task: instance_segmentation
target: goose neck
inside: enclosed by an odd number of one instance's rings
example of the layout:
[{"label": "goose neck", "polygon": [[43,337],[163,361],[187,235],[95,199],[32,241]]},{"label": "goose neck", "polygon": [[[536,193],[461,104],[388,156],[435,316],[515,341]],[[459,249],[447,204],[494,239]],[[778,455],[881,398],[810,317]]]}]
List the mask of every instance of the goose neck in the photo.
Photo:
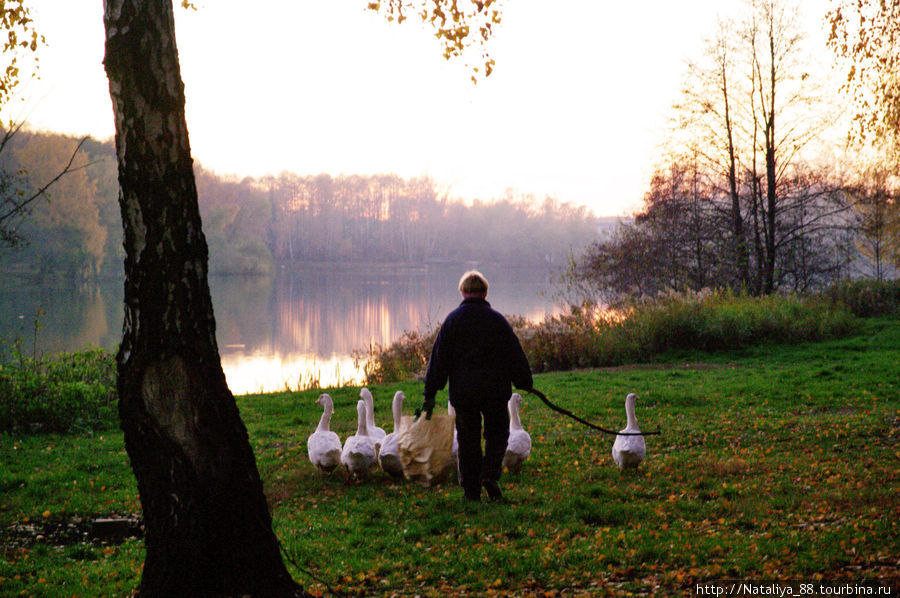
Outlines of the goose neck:
[{"label": "goose neck", "polygon": [[404,395],[398,393],[395,396],[392,403],[392,411],[394,426],[394,432],[398,431],[400,427],[402,418],[402,404],[404,397]]},{"label": "goose neck", "polygon": [[357,436],[368,436],[367,415],[367,411],[364,402],[360,401],[358,408],[358,423]]},{"label": "goose neck", "polygon": [[510,430],[522,430],[523,428],[520,418],[518,404],[512,401],[510,401],[508,407],[510,418]]},{"label": "goose neck", "polygon": [[626,399],[626,403],[627,429],[637,429],[637,421],[635,413],[635,401],[633,398]]},{"label": "goose neck", "polygon": [[364,394],[364,399],[366,415],[366,420],[367,426],[374,428],[375,424],[374,417],[374,401],[372,396],[369,392]]},{"label": "goose neck", "polygon": [[327,403],[321,416],[317,427],[317,431],[329,431],[330,427],[330,420],[332,416],[333,411],[333,407]]}]

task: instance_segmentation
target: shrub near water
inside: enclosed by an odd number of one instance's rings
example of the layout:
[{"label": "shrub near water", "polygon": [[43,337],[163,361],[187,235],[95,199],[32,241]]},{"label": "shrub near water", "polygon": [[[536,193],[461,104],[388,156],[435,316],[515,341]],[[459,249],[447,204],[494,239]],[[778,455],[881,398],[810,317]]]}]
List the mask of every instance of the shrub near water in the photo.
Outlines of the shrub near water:
[{"label": "shrub near water", "polygon": [[[722,292],[705,292],[690,295],[677,294],[633,303],[617,311],[602,310],[591,304],[570,307],[568,313],[546,318],[540,323],[533,323],[521,317],[511,316],[509,320],[520,339],[533,371],[539,372],[591,367],[615,366],[629,363],[653,361],[668,352],[690,350],[712,351],[740,349],[759,344],[778,342],[792,343],[837,338],[854,330],[858,323],[853,312],[842,299],[829,296],[782,296],[752,297]],[[438,328],[427,333],[405,332],[403,337],[386,348],[374,344],[365,354],[358,353],[356,359],[364,362],[367,383],[372,384],[417,379],[423,375]]]},{"label": "shrub near water", "polygon": [[423,377],[438,330],[437,328],[425,333],[421,333],[417,331],[405,331],[398,340],[385,347],[379,344],[370,345],[367,351],[355,351],[353,357],[357,363],[362,363],[367,384],[381,384],[414,379]]},{"label": "shrub near water", "polygon": [[862,317],[883,316],[895,314],[900,310],[900,280],[886,281],[864,280],[847,281],[834,285],[825,291],[823,296],[834,303],[846,306],[856,315]]},{"label": "shrub near water", "polygon": [[116,395],[116,371],[113,356],[100,348],[86,351],[61,354],[51,359],[21,359],[16,363],[0,364],[0,431],[18,430],[48,432],[69,432],[108,429],[117,426]]},{"label": "shrub near water", "polygon": [[708,351],[738,349],[765,343],[816,341],[843,336],[855,329],[855,319],[843,305],[829,303],[815,297],[780,296],[776,295],[763,297],[733,296],[726,293],[712,293],[704,295],[671,298],[636,308],[632,316],[620,323],[623,329],[635,334],[649,356],[670,350],[697,349]]},{"label": "shrub near water", "polygon": [[814,341],[840,337],[856,330],[856,318],[841,304],[814,297],[772,296],[758,298],[717,292],[688,295],[674,295],[632,305],[615,314],[599,312],[588,305],[573,310],[568,314],[551,318],[525,331],[521,337],[533,369],[537,371],[565,370],[580,367],[613,366],[631,362],[650,361],[669,351],[694,350],[710,351],[739,349],[765,343]]}]

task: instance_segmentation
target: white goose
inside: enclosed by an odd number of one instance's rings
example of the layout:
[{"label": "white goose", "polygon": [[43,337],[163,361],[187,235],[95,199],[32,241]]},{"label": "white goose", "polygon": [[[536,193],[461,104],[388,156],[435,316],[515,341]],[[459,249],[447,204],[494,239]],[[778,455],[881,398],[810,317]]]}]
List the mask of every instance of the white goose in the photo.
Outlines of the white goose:
[{"label": "white goose", "polygon": [[[617,435],[612,448],[613,459],[620,469],[635,468],[642,462],[646,453],[646,447],[644,437],[640,435],[631,435],[627,436]],[[635,433],[640,432],[635,415],[635,403],[638,397],[633,392],[626,396],[625,404],[627,420],[626,427],[619,432]]]},{"label": "white goose", "polygon": [[397,391],[394,396],[392,403],[392,410],[394,425],[392,433],[388,434],[382,439],[378,458],[381,469],[393,477],[400,478],[404,476],[402,462],[400,458],[398,440],[398,436],[401,430],[402,412],[402,404],[406,397],[402,391]]},{"label": "white goose", "polygon": [[[452,442],[451,447],[451,453],[454,461],[458,461],[458,442],[457,433],[455,425],[454,425]],[[448,400],[448,414],[452,417],[456,417],[455,409]]]},{"label": "white goose", "polygon": [[374,414],[374,399],[372,394],[367,387],[363,387],[360,392],[360,396],[365,402],[368,433],[374,440],[376,447],[376,451],[380,450],[382,440],[386,435],[385,431],[381,428],[375,425]]},{"label": "white goose", "polygon": [[341,442],[337,434],[330,430],[329,426],[333,411],[333,401],[331,395],[322,393],[315,403],[322,405],[324,409],[316,429],[307,439],[308,455],[311,462],[323,473],[331,473],[341,462]]},{"label": "white goose", "polygon": [[376,451],[374,441],[368,432],[366,418],[366,407],[363,399],[357,402],[358,426],[356,434],[348,437],[345,441],[341,457],[341,462],[353,478],[361,478],[366,476],[376,459]]},{"label": "white goose", "polygon": [[531,448],[531,439],[529,433],[525,431],[521,423],[519,412],[522,401],[522,396],[514,392],[508,402],[508,407],[510,419],[510,430],[507,448],[503,461],[503,466],[507,468],[510,472],[517,473],[521,468],[523,464],[530,454]]}]

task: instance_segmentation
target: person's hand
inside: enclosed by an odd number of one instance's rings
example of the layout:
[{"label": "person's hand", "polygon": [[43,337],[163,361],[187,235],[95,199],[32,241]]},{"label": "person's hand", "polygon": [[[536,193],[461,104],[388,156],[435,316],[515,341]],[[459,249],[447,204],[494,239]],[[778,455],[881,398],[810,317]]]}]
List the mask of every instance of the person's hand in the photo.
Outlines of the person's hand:
[{"label": "person's hand", "polygon": [[426,419],[431,420],[433,410],[435,406],[435,398],[426,398],[423,402],[422,407],[415,409],[415,419],[417,420],[423,412],[426,414]]}]

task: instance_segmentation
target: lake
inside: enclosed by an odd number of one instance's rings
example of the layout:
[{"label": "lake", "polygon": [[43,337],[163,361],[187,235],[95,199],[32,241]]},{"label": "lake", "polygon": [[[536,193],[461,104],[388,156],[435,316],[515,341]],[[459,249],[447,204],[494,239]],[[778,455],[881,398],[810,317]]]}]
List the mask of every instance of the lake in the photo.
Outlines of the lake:
[{"label": "lake", "polygon": [[[210,284],[217,325],[217,337],[223,366],[230,388],[236,394],[362,383],[362,375],[351,354],[374,343],[386,345],[400,337],[405,330],[433,329],[460,300],[456,285],[465,267],[443,265],[415,267],[371,267],[319,266],[282,272],[274,277],[210,277]],[[0,341],[8,343],[17,338],[28,355],[102,347],[114,351],[121,338],[123,289],[119,281],[76,286],[60,286],[21,284],[0,289]],[[537,320],[555,311],[551,270],[485,267],[481,270],[491,283],[488,299],[496,310]]]}]

